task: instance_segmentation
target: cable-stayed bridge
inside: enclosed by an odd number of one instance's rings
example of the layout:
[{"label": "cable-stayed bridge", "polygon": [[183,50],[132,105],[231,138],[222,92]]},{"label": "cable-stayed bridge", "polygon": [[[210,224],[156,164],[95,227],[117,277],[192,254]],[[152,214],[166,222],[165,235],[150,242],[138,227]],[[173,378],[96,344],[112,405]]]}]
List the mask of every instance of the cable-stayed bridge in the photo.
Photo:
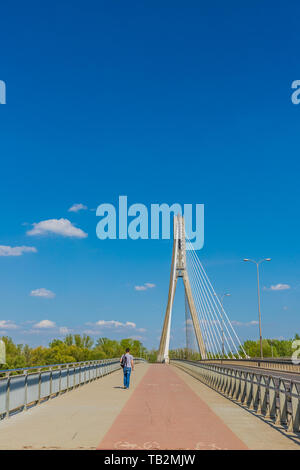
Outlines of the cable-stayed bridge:
[{"label": "cable-stayed bridge", "polygon": [[[236,449],[300,449],[300,365],[293,364],[291,360],[268,360],[250,359],[246,354],[230,320],[208,277],[202,264],[184,230],[184,219],[178,215],[174,219],[174,238],[169,289],[158,354],[158,363],[150,364],[142,358],[135,358],[135,369],[132,373],[130,390],[122,388],[122,371],[119,358],[79,363],[50,365],[14,370],[0,370],[0,449],[78,449],[139,450],[156,451],[170,449],[203,450]],[[185,292],[186,351],[198,351],[199,361],[169,358],[169,351],[173,308],[177,283],[179,279],[183,281]]]},{"label": "cable-stayed bridge", "polygon": [[177,283],[180,278],[183,280],[185,292],[185,303],[187,340],[193,332],[202,359],[224,358],[236,358],[247,357],[242,345],[224,308],[212,285],[204,268],[191,242],[186,236],[184,218],[178,214],[174,219],[174,238],[168,300],[164,323],[159,347],[158,362],[169,362],[169,350],[172,313]]}]

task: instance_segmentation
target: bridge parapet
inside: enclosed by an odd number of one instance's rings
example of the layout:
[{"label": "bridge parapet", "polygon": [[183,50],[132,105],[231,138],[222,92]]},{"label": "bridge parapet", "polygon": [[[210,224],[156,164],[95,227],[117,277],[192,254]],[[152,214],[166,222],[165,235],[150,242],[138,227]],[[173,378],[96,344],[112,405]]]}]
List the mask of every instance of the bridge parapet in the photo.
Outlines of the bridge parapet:
[{"label": "bridge parapet", "polygon": [[[25,410],[30,407],[45,401],[52,397],[62,394],[120,369],[120,358],[109,359],[74,363],[47,365],[16,369],[0,370],[0,419],[7,417],[12,413]],[[135,358],[136,363],[140,362],[145,360],[139,358]]]},{"label": "bridge parapet", "polygon": [[[246,407],[253,411],[259,416],[271,421],[276,425],[280,425],[286,433],[295,433],[296,437],[300,438],[300,380],[292,380],[285,377],[283,378],[260,371],[231,367],[227,362],[227,365],[213,364],[209,361],[193,362],[195,361],[179,360],[173,359],[169,363],[181,368],[205,384],[241,405]],[[231,361],[235,364],[241,361]]]}]

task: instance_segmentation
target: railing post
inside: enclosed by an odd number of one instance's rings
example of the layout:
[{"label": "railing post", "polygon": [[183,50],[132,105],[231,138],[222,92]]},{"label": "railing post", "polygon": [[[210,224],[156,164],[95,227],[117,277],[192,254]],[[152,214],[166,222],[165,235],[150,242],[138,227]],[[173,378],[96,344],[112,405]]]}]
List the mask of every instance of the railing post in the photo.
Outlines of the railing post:
[{"label": "railing post", "polygon": [[49,394],[49,398],[51,398],[53,389],[53,367],[50,367],[50,379]]},{"label": "railing post", "polygon": [[229,383],[229,368],[228,370],[227,368],[222,371],[225,373],[223,387],[222,391],[225,395],[227,392],[227,391]]},{"label": "railing post", "polygon": [[275,383],[273,379],[273,377],[271,377],[268,384],[268,392],[269,398],[268,409],[266,417],[267,417],[274,420],[275,418],[276,420],[276,390]]},{"label": "railing post", "polygon": [[220,392],[222,390],[222,386],[224,379],[223,370],[218,366],[217,365],[218,375],[219,373],[219,378],[217,386],[217,388]]},{"label": "railing post", "polygon": [[212,372],[210,368],[206,369],[208,370],[208,383],[211,387],[212,385],[212,378],[213,380]]},{"label": "railing post", "polygon": [[259,400],[257,412],[262,415],[266,417],[268,410],[268,380],[265,376],[260,376],[259,385]]},{"label": "railing post", "polygon": [[234,398],[236,392],[237,382],[237,372],[236,370],[232,370],[232,385],[230,395],[231,398]]},{"label": "railing post", "polygon": [[225,369],[225,378],[223,390],[223,393],[226,395],[228,391],[229,385],[229,381],[230,381],[229,377],[230,371],[229,369]]},{"label": "railing post", "polygon": [[62,391],[61,387],[62,377],[62,366],[59,366],[59,388],[58,395],[60,395]]},{"label": "railing post", "polygon": [[211,385],[214,389],[215,387],[215,372],[213,368],[210,368],[211,374]]},{"label": "railing post", "polygon": [[37,368],[39,376],[38,377],[38,403],[40,403],[41,399],[41,369],[39,368],[38,370]]},{"label": "railing post", "polygon": [[67,392],[69,389],[69,363],[67,366],[67,375],[66,373],[67,377]]},{"label": "railing post", "polygon": [[247,377],[246,388],[246,398],[245,402],[248,407],[251,405],[252,397],[252,380],[253,374],[251,373],[249,373]]},{"label": "railing post", "polygon": [[219,390],[221,389],[221,385],[223,380],[223,376],[221,372],[222,372],[220,368],[217,365],[215,368],[217,375],[216,389]]},{"label": "railing post", "polygon": [[227,395],[230,396],[231,394],[233,384],[233,380],[232,378],[233,374],[233,370],[231,369],[230,368],[228,372],[229,376],[229,381],[227,391]]},{"label": "railing post", "polygon": [[9,418],[10,408],[10,374],[8,371],[7,376],[6,393],[6,411],[5,416]]},{"label": "railing post", "polygon": [[259,393],[258,386],[258,378],[256,374],[254,373],[253,372],[252,379],[252,395],[251,400],[249,404],[249,408],[256,411],[258,403],[258,395],[259,397],[258,391]]},{"label": "railing post", "polygon": [[244,371],[242,371],[241,376],[241,381],[242,381],[241,385],[241,389],[240,402],[243,403],[244,403],[247,391],[247,387],[248,373]]},{"label": "railing post", "polygon": [[241,378],[241,372],[237,370],[236,373],[236,389],[235,393],[233,397],[236,401],[240,401],[241,387],[242,389]]},{"label": "railing post", "polygon": [[214,366],[213,365],[214,375],[215,373],[214,388],[217,389],[218,389],[218,387],[220,376],[218,371],[216,367]]},{"label": "railing post", "polygon": [[284,381],[280,379],[279,384],[279,409],[277,415],[276,424],[286,424],[287,422],[287,395]]},{"label": "railing post", "polygon": [[300,430],[300,408],[299,395],[299,391],[296,384],[292,382],[291,385],[291,405],[292,411],[291,418],[289,422],[288,431],[298,433]]},{"label": "railing post", "polygon": [[25,411],[27,410],[28,392],[28,371],[26,370],[24,370],[24,376],[25,374],[24,383],[24,388],[25,386],[24,395],[24,405],[23,410]]}]

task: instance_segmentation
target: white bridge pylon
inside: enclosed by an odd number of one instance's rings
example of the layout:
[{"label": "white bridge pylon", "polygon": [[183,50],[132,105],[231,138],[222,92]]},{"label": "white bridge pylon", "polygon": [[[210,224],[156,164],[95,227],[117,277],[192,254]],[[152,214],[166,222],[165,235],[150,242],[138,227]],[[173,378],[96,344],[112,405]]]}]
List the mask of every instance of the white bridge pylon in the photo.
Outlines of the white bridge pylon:
[{"label": "white bridge pylon", "polygon": [[211,283],[191,243],[186,236],[183,216],[179,215],[174,217],[174,237],[171,270],[167,305],[160,342],[157,361],[169,363],[169,353],[172,313],[175,294],[178,279],[182,278],[184,285],[186,299],[190,314],[192,325],[201,359],[205,359],[225,357],[240,358],[242,353],[243,356],[247,357],[239,339],[218,297],[215,292]]},{"label": "white bridge pylon", "polygon": [[198,317],[193,297],[188,275],[186,261],[186,250],[185,243],[186,239],[185,235],[184,218],[180,215],[174,216],[174,238],[172,260],[171,271],[168,300],[164,323],[160,343],[158,357],[158,362],[169,362],[169,351],[172,311],[173,305],[177,282],[178,278],[182,278],[184,283],[185,292],[190,311],[198,347],[202,358],[206,358],[206,351],[201,331]]}]

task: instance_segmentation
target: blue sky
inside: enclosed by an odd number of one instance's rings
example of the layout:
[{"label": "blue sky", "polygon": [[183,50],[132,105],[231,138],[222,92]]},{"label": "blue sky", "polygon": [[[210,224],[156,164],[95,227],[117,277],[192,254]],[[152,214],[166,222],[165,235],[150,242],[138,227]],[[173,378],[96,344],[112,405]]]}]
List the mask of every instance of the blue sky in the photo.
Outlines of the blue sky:
[{"label": "blue sky", "polygon": [[[117,204],[118,195],[127,195],[129,203],[203,203],[205,207],[205,244],[199,255],[217,291],[232,293],[225,301],[229,317],[240,324],[235,328],[242,339],[258,337],[257,326],[246,325],[257,318],[256,276],[255,266],[241,262],[244,257],[259,258],[269,256],[273,260],[261,268],[262,299],[263,335],[270,337],[289,337],[300,331],[299,312],[300,288],[299,261],[299,149],[300,106],[291,103],[291,83],[300,77],[299,54],[299,2],[249,1],[240,2],[158,1],[107,2],[75,0],[43,3],[35,1],[7,3],[1,7],[1,50],[0,77],[7,85],[7,105],[0,105],[1,207],[1,228],[0,245],[7,247],[34,247],[37,252],[25,252],[19,256],[0,256],[0,333],[32,345],[47,344],[50,338],[62,336],[66,330],[116,338],[140,336],[147,347],[157,346],[166,305],[172,245],[171,241],[139,240],[100,241],[96,236],[97,219],[94,209],[101,203]],[[52,234],[28,235],[37,223],[62,217],[89,236],[79,238]],[[173,346],[183,343],[184,301],[180,287],[174,308]],[[54,293],[55,297],[36,296],[29,293],[44,288]],[[68,211],[76,203],[88,207],[77,212]],[[134,289],[146,283],[156,285],[145,290]],[[279,284],[290,286],[283,290],[269,290]],[[113,321],[121,323],[96,325],[98,321]]]}]

